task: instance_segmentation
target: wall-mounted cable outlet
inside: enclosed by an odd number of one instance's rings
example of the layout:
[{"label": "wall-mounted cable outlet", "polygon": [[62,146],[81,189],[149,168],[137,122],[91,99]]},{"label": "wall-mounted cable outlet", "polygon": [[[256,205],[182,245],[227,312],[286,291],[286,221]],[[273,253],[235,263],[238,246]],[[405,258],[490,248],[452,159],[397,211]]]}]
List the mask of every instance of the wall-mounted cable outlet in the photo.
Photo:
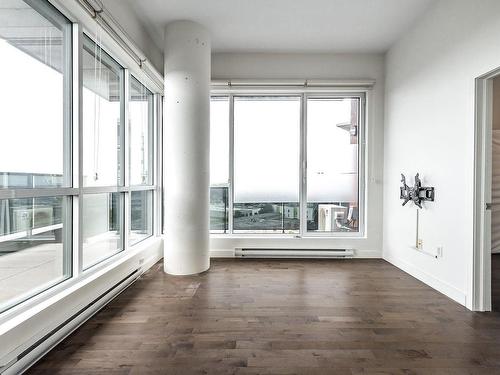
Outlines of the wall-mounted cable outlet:
[{"label": "wall-mounted cable outlet", "polygon": [[443,257],[443,246],[438,246],[437,249],[437,257]]}]

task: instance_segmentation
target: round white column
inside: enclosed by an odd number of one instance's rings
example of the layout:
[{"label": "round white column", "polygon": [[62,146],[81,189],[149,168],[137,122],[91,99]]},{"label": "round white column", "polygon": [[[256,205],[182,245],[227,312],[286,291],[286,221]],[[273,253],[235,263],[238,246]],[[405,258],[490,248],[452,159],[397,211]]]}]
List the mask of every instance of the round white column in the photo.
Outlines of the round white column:
[{"label": "round white column", "polygon": [[177,275],[186,275],[199,273],[207,270],[210,266],[209,253],[209,164],[210,132],[209,126],[210,114],[211,46],[209,34],[201,25],[190,21],[176,21],[167,25],[165,32],[165,89],[164,134],[165,208],[165,234],[164,269],[166,273]]}]

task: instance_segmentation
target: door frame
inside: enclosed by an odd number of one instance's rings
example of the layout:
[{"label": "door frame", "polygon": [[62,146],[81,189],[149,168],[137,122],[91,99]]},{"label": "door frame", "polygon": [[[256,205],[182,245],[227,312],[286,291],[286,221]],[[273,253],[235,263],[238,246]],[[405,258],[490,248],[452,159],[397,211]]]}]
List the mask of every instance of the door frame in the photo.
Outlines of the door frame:
[{"label": "door frame", "polygon": [[486,209],[486,204],[491,203],[492,175],[491,171],[492,161],[492,146],[491,142],[492,124],[493,78],[500,77],[500,67],[475,79],[475,123],[474,146],[475,150],[474,173],[474,200],[473,223],[474,238],[473,245],[472,310],[477,311],[491,311],[491,210]]}]

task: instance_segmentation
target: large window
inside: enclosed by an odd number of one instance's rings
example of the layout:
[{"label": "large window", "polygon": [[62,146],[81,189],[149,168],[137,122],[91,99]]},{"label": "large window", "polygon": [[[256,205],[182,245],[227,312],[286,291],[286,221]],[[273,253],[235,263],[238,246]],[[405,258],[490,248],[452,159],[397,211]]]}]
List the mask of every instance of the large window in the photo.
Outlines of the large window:
[{"label": "large window", "polygon": [[71,90],[71,23],[46,2],[33,2],[33,7],[20,0],[11,0],[0,8],[0,80],[2,88],[0,92],[0,244],[0,312],[72,276],[71,260],[71,207],[72,198],[66,193],[71,184],[71,161],[69,143],[71,110],[67,99]]},{"label": "large window", "polygon": [[0,313],[15,314],[19,311],[11,308],[22,303],[22,309],[48,296],[47,291],[56,292],[115,260],[131,246],[155,234],[153,225],[156,199],[154,145],[160,115],[155,104],[156,96],[138,78],[152,82],[138,67],[121,66],[101,44],[103,29],[97,29],[96,36],[86,30],[74,34],[71,22],[46,0],[10,0],[1,2],[0,11],[0,165]]},{"label": "large window", "polygon": [[361,119],[363,94],[318,96],[305,94],[294,95],[233,95],[212,97],[211,106],[211,200],[210,213],[212,233],[271,233],[313,235],[338,235],[359,232],[362,213],[360,209],[360,140],[363,130]]}]

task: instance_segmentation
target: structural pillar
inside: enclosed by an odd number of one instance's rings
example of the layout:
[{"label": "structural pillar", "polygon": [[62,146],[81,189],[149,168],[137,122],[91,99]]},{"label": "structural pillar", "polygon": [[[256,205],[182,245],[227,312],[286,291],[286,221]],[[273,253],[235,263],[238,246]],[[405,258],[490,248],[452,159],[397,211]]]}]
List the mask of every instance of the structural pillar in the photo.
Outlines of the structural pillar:
[{"label": "structural pillar", "polygon": [[209,159],[210,137],[209,129],[210,109],[211,45],[209,34],[201,25],[190,21],[176,21],[167,25],[165,31],[165,70],[164,142],[165,204],[165,232],[164,269],[166,273],[177,275],[189,275],[205,271],[210,267],[209,252]]}]

